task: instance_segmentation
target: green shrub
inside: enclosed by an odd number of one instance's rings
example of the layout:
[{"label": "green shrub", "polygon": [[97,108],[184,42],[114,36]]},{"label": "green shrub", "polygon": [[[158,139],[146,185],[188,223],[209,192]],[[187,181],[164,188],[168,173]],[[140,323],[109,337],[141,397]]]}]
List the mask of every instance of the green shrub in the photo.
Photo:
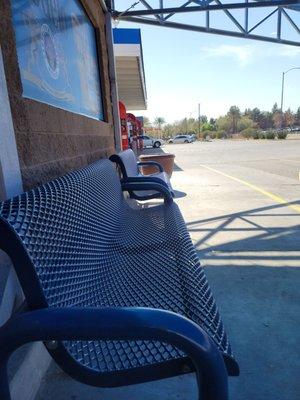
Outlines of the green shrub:
[{"label": "green shrub", "polygon": [[279,132],[277,135],[277,138],[280,139],[286,139],[288,133],[285,131],[281,131],[283,132]]},{"label": "green shrub", "polygon": [[212,137],[212,132],[210,130],[207,130],[200,132],[200,134],[198,134],[199,139],[201,140],[205,139],[209,136],[211,139]]},{"label": "green shrub", "polygon": [[259,134],[256,130],[252,135],[252,137],[255,141],[256,140],[260,138],[259,135]]},{"label": "green shrub", "polygon": [[204,137],[208,136],[209,134],[210,136],[211,131],[209,130],[205,130],[201,132]]},{"label": "green shrub", "polygon": [[226,137],[225,131],[223,130],[218,130],[220,131],[216,131],[215,134],[216,139],[221,139]]},{"label": "green shrub", "polygon": [[267,132],[265,136],[266,136],[266,139],[271,140],[275,139],[275,133],[271,131],[269,132]]},{"label": "green shrub", "polygon": [[266,139],[266,134],[263,132],[258,132],[258,138],[261,139]]},{"label": "green shrub", "polygon": [[254,130],[256,126],[255,122],[250,119],[250,118],[246,116],[242,116],[237,122],[237,129],[240,133],[241,132],[247,129],[252,129]]},{"label": "green shrub", "polygon": [[253,136],[256,131],[254,128],[249,127],[245,129],[240,132],[243,137],[247,139],[253,138]]},{"label": "green shrub", "polygon": [[214,128],[215,127],[211,124],[207,122],[205,123],[203,123],[202,126],[202,130],[205,131],[212,131]]}]

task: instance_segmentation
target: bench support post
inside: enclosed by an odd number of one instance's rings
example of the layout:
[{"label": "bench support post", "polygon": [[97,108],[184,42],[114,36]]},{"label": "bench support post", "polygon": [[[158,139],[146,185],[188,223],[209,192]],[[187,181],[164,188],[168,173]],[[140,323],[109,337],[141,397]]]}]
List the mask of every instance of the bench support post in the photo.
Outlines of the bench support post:
[{"label": "bench support post", "polygon": [[7,364],[8,360],[7,357],[3,356],[0,351],[0,396],[1,400],[11,400],[9,386],[8,382],[7,369]]}]

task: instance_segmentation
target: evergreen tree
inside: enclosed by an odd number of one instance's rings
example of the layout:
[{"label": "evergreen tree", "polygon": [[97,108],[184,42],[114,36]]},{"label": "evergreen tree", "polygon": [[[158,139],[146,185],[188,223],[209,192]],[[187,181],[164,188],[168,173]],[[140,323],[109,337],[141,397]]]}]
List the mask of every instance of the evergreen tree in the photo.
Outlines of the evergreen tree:
[{"label": "evergreen tree", "polygon": [[278,111],[279,113],[279,110],[277,102],[275,102],[272,108],[272,111],[271,111],[274,116]]},{"label": "evergreen tree", "polygon": [[295,122],[295,116],[293,112],[292,112],[290,108],[284,113],[284,123],[285,127],[289,127],[292,128],[294,126]]},{"label": "evergreen tree", "polygon": [[230,129],[232,133],[237,133],[237,126],[238,122],[241,117],[241,113],[239,108],[236,106],[231,106],[227,115],[230,120]]},{"label": "evergreen tree", "polygon": [[162,126],[165,122],[165,119],[162,117],[156,117],[154,121],[155,126],[157,126],[160,131]]},{"label": "evergreen tree", "polygon": [[300,126],[300,107],[298,107],[298,108],[295,115],[295,122],[297,126]]},{"label": "evergreen tree", "polygon": [[262,113],[261,112],[258,108],[254,108],[251,112],[250,114],[250,118],[255,122],[259,124],[260,121],[262,117]]}]

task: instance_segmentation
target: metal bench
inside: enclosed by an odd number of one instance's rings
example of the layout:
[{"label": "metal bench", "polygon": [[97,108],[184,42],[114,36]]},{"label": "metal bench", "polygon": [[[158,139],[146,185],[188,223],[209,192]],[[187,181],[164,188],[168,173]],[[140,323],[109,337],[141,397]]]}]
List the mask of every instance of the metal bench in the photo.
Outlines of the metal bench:
[{"label": "metal bench", "polygon": [[[43,341],[53,358],[61,368],[73,378],[90,385],[106,387],[120,386],[168,377],[196,370],[201,400],[227,400],[227,375],[238,375],[238,365],[233,357],[225,331],[207,281],[196,254],[180,212],[166,188],[156,182],[128,183],[121,185],[113,164],[107,159],[68,174],[0,204],[0,246],[11,258],[25,295],[29,310],[15,315],[0,329],[0,400],[10,399],[6,370],[8,358],[15,349],[28,342]],[[131,208],[121,192],[140,189],[161,191],[166,202],[148,208]]]},{"label": "metal bench", "polygon": [[[129,150],[122,151],[117,154],[112,155],[110,158],[111,161],[116,163],[119,167],[123,178],[123,182],[142,182],[140,181],[149,182],[156,182],[161,184],[167,187],[174,198],[174,192],[168,175],[164,171],[162,166],[158,163],[154,161],[150,161],[138,162],[134,153],[131,149],[127,149]],[[156,191],[129,191],[130,197],[139,200],[147,200],[162,197],[161,193]],[[158,172],[150,175],[143,175],[139,169],[143,166],[149,166],[156,167]]]}]

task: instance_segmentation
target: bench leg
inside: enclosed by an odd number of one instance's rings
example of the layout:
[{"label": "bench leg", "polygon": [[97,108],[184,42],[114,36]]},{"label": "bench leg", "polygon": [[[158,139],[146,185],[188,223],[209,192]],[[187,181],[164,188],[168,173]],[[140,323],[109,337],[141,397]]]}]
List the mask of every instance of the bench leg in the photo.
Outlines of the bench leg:
[{"label": "bench leg", "polygon": [[2,358],[0,353],[0,399],[3,400],[11,400],[10,392],[9,387],[7,372],[7,361],[8,361],[6,357]]}]

